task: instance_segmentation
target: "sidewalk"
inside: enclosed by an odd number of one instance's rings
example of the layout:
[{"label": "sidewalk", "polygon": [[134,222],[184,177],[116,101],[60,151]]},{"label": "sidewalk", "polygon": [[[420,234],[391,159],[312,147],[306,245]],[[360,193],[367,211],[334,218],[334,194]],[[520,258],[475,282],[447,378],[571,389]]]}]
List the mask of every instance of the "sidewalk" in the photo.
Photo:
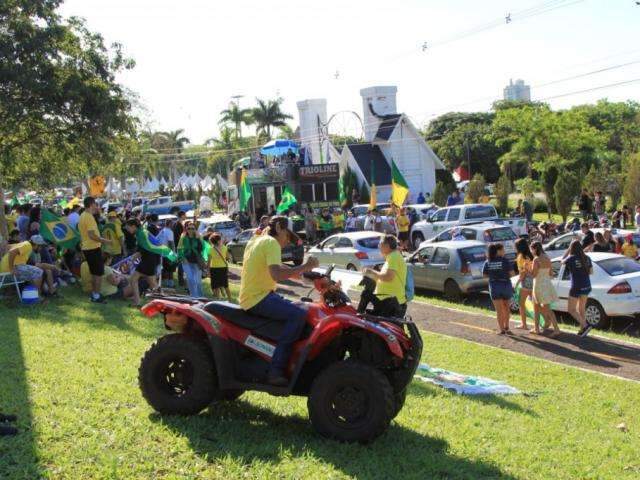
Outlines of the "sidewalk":
[{"label": "sidewalk", "polygon": [[[640,382],[640,346],[620,341],[593,337],[581,338],[572,333],[564,333],[555,339],[544,336],[531,335],[527,331],[515,329],[515,324],[511,325],[514,335],[496,335],[496,318],[487,315],[464,312],[412,301],[407,312],[422,329],[439,334],[455,337],[482,344],[512,351],[558,363],[595,371]],[[299,281],[294,280],[283,282],[278,285],[278,292],[293,299],[297,299],[306,294],[310,288]],[[231,267],[230,280],[239,284],[239,269]],[[357,302],[359,296],[358,292],[351,291],[350,295],[353,301]]]}]

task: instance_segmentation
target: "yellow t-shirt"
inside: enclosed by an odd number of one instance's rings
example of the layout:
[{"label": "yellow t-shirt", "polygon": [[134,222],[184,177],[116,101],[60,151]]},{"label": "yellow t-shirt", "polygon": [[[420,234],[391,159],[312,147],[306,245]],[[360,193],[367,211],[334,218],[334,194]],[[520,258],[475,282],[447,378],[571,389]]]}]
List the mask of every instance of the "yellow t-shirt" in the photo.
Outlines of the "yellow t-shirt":
[{"label": "yellow t-shirt", "polygon": [[[108,279],[113,273],[113,269],[108,266],[104,266],[104,274],[102,278],[100,294],[106,297],[115,294],[118,290],[117,286],[111,284]],[[83,292],[88,293],[92,291],[92,283],[91,285],[92,276],[89,269],[88,263],[85,261],[81,264],[80,271],[80,281]]]},{"label": "yellow t-shirt", "polygon": [[518,254],[517,259],[516,257],[516,262],[518,269],[519,272],[524,272],[530,275],[531,274],[527,271],[531,268],[532,261],[526,258],[521,254]]},{"label": "yellow t-shirt", "polygon": [[410,222],[407,216],[405,215],[401,215],[399,216],[398,216],[396,221],[397,223],[399,233],[400,232],[408,232],[409,228]]},{"label": "yellow t-shirt", "polygon": [[341,214],[334,214],[333,216],[333,220],[335,228],[342,229],[344,226],[344,216]]},{"label": "yellow t-shirt", "polygon": [[239,298],[239,302],[242,309],[247,310],[254,306],[267,296],[271,292],[275,290],[276,286],[276,281],[270,276],[269,267],[273,265],[279,265],[281,262],[281,247],[277,240],[270,235],[260,235],[252,238],[247,245],[244,253]]},{"label": "yellow t-shirt", "polygon": [[217,249],[220,253],[219,255],[215,248],[213,244],[209,253],[209,268],[225,268],[228,266],[226,261],[227,255],[227,245],[220,245]]},{"label": "yellow t-shirt", "polygon": [[379,280],[374,293],[381,298],[396,297],[401,305],[406,303],[405,287],[407,272],[407,266],[400,252],[396,250],[389,254],[383,267],[380,273],[384,273],[390,270],[396,271],[392,281],[387,282]]},{"label": "yellow t-shirt", "polygon": [[5,216],[7,223],[7,228],[8,232],[16,228],[17,216],[16,214],[12,214],[10,215],[5,215]]},{"label": "yellow t-shirt", "polygon": [[9,256],[10,252],[17,250],[18,252],[14,260],[14,266],[24,264],[26,264],[32,252],[32,246],[29,241],[25,241],[12,245],[9,250],[2,258],[0,265],[0,272],[5,273],[10,272],[9,267]]},{"label": "yellow t-shirt", "polygon": [[107,239],[112,240],[112,244],[104,244],[103,250],[113,256],[119,255],[122,253],[121,240],[124,236],[121,227],[118,222],[109,222],[103,230],[103,236]]},{"label": "yellow t-shirt", "polygon": [[621,251],[622,255],[635,259],[638,255],[638,251],[636,246],[633,244],[624,243],[622,247],[621,246]]},{"label": "yellow t-shirt", "polygon": [[78,227],[81,239],[81,250],[93,250],[101,247],[101,243],[93,240],[89,236],[89,231],[94,231],[95,235],[99,235],[99,230],[95,219],[93,215],[87,211],[84,211],[80,217]]}]

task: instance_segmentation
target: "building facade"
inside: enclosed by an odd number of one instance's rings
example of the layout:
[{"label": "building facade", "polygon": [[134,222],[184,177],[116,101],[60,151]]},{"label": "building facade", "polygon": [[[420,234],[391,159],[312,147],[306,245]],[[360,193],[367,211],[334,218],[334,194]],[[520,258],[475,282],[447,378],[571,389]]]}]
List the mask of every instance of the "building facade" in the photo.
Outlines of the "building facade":
[{"label": "building facade", "polygon": [[530,86],[525,84],[523,79],[518,79],[514,82],[511,78],[509,85],[506,86],[503,91],[503,96],[504,100],[509,101],[523,101],[530,102],[531,100]]}]

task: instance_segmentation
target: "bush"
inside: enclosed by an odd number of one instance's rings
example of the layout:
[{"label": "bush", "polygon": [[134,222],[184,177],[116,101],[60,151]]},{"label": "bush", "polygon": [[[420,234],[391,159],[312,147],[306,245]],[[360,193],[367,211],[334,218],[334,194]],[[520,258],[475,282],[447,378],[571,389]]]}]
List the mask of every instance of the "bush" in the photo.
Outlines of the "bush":
[{"label": "bush", "polygon": [[507,175],[502,175],[497,182],[494,190],[496,198],[496,205],[499,212],[503,215],[507,215],[509,210],[508,205],[508,201],[511,190],[511,184],[509,179]]},{"label": "bush", "polygon": [[475,174],[470,182],[469,182],[465,199],[469,199],[470,203],[477,203],[484,194],[484,191],[486,183],[483,175],[479,174]]},{"label": "bush", "polygon": [[433,195],[433,201],[436,205],[440,206],[444,206],[446,205],[449,192],[445,184],[441,182],[437,182]]},{"label": "bush", "polygon": [[516,186],[517,190],[521,192],[524,198],[530,198],[534,196],[535,191],[539,189],[537,182],[532,179],[528,177],[526,177],[515,181]]},{"label": "bush", "polygon": [[543,199],[539,198],[535,198],[533,207],[534,209],[534,213],[548,213],[548,206],[547,202]]},{"label": "bush", "polygon": [[574,198],[580,193],[580,183],[576,175],[570,172],[566,172],[565,174],[559,176],[554,187],[554,194],[558,213],[562,216],[563,222],[566,222],[574,202]]}]

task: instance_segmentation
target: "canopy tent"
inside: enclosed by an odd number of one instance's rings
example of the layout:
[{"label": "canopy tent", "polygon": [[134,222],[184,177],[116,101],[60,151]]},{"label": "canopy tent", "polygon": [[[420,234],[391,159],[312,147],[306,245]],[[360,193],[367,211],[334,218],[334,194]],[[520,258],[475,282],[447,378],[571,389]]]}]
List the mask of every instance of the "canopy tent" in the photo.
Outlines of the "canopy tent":
[{"label": "canopy tent", "polygon": [[269,156],[276,156],[285,155],[291,150],[294,154],[298,154],[298,145],[294,141],[285,139],[276,139],[270,141],[263,146],[260,150],[261,154]]},{"label": "canopy tent", "polygon": [[229,185],[226,179],[223,178],[220,174],[216,174],[216,179],[217,183],[223,191],[227,189]]},{"label": "canopy tent", "polygon": [[163,176],[160,181],[160,184],[165,187],[169,186],[167,181]]},{"label": "canopy tent", "polygon": [[206,175],[204,179],[201,181],[200,185],[203,190],[208,190],[212,189],[215,184],[215,180],[213,179],[208,175]]},{"label": "canopy tent", "polygon": [[136,181],[134,180],[133,182],[129,183],[126,187],[127,194],[128,193],[137,193],[140,189],[140,187]]}]

